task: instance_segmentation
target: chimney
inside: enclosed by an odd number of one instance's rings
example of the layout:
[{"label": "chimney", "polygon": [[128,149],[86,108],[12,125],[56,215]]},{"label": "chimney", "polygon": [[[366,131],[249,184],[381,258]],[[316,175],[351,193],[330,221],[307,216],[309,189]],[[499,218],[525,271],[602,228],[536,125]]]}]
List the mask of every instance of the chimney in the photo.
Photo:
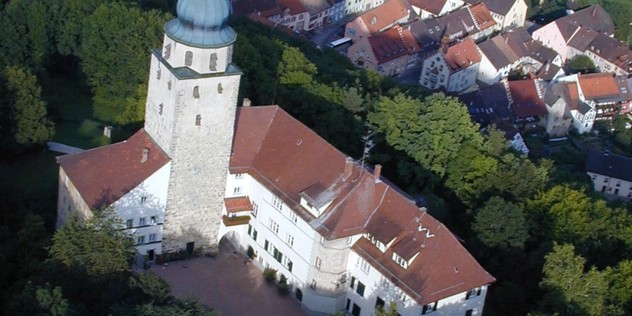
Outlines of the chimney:
[{"label": "chimney", "polygon": [[345,166],[344,171],[343,180],[345,180],[351,175],[353,168],[353,160],[351,157],[347,157],[345,161]]},{"label": "chimney", "polygon": [[382,166],[380,164],[376,164],[374,168],[374,174],[375,182],[377,183],[382,181],[380,179]]},{"label": "chimney", "polygon": [[148,159],[149,149],[145,147],[146,148],[143,148],[142,154],[141,163],[145,163]]},{"label": "chimney", "polygon": [[248,98],[244,98],[243,101],[242,106],[245,107],[250,107],[251,105],[251,100]]}]

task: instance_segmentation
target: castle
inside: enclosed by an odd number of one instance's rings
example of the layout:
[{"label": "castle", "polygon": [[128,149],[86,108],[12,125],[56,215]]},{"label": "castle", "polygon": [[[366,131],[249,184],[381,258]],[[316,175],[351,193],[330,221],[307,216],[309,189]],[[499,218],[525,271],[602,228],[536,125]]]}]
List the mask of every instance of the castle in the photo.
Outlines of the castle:
[{"label": "castle", "polygon": [[400,315],[442,314],[481,315],[488,286],[496,280],[482,268],[448,229],[412,201],[407,195],[381,177],[381,167],[368,168],[339,151],[277,106],[236,106],[241,72],[231,61],[236,34],[226,23],[231,10],[229,0],[180,0],[177,7],[177,17],[166,24],[163,47],[152,52],[144,128],[125,141],[58,158],[60,167],[57,223],[59,227],[74,215],[85,221],[95,210],[111,206],[122,219],[126,230],[134,236],[137,252],[152,260],[157,256],[183,251],[200,253],[215,252],[221,239],[226,239],[242,251],[250,250],[255,256],[255,265],[276,269],[288,279],[293,295],[309,314],[330,314],[343,309],[351,315],[372,315],[377,306],[396,302]]}]

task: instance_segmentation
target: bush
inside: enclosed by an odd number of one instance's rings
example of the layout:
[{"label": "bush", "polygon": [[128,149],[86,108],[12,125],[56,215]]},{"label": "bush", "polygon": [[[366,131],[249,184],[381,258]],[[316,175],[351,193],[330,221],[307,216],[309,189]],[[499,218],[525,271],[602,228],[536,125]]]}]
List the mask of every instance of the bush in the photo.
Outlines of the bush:
[{"label": "bush", "polygon": [[278,290],[279,294],[283,295],[287,295],[289,292],[289,286],[287,283],[287,279],[283,274],[281,275],[280,276],[278,286]]},{"label": "bush", "polygon": [[265,281],[270,283],[275,281],[276,279],[277,270],[269,268],[265,268],[263,272],[263,277]]}]

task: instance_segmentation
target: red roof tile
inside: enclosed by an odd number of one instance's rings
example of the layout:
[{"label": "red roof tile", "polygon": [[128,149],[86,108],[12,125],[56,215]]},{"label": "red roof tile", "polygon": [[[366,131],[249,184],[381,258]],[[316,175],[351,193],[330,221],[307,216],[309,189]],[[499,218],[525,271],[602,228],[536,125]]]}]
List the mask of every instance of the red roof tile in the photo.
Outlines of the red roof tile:
[{"label": "red roof tile", "polygon": [[247,197],[235,197],[231,198],[225,198],[224,201],[227,212],[228,213],[233,213],[247,211],[251,211],[253,210],[253,206],[249,198]]},{"label": "red roof tile", "polygon": [[373,34],[383,29],[397,21],[409,15],[409,9],[399,0],[391,0],[383,2],[383,4],[361,15],[360,17],[369,30],[370,34]]},{"label": "red roof tile", "polygon": [[454,70],[458,70],[466,68],[473,64],[479,63],[481,61],[481,57],[479,54],[475,44],[472,39],[468,37],[464,40],[460,42],[449,47],[445,56],[446,63]]},{"label": "red roof tile", "polygon": [[508,81],[509,89],[512,101],[511,106],[516,117],[542,116],[548,114],[546,106],[543,99],[539,95],[537,85],[538,83],[534,80],[520,80],[516,81]]},{"label": "red roof tile", "polygon": [[[125,141],[75,154],[59,157],[58,162],[71,180],[89,207],[95,209],[110,205],[140,184],[168,162],[169,158],[164,152],[143,129],[142,129]],[[141,162],[144,148],[148,149],[147,161]]]},{"label": "red roof tile", "polygon": [[612,73],[595,73],[593,74],[580,75],[578,82],[584,95],[585,99],[590,100],[614,97],[619,96],[619,91],[617,83]]},{"label": "red roof tile", "polygon": [[419,47],[411,32],[398,26],[394,27],[381,33],[375,34],[368,39],[374,54],[379,64],[381,64],[398,58],[407,55],[415,54],[419,51]]}]

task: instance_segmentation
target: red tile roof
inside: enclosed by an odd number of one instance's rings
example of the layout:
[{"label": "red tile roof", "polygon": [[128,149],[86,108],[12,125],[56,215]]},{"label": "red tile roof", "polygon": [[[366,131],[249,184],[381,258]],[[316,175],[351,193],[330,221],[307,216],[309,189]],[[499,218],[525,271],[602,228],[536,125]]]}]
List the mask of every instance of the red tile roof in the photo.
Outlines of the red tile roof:
[{"label": "red tile roof", "polygon": [[584,95],[584,99],[591,100],[615,97],[620,94],[617,83],[612,73],[595,73],[593,74],[579,75],[578,83]]},{"label": "red tile roof", "polygon": [[[327,239],[341,238],[367,232],[385,244],[395,239],[391,249],[384,254],[368,241],[363,238],[353,246],[354,250],[402,288],[419,303],[424,304],[496,281],[469,254],[447,228],[424,211],[420,211],[413,201],[395,187],[381,178],[377,179],[372,171],[354,162],[351,173],[345,173],[346,156],[277,106],[238,108],[235,135],[230,166],[230,173],[247,173],[283,199],[286,204]],[[300,206],[301,192],[312,191],[314,187],[330,194],[332,201],[325,211],[317,218]],[[392,249],[396,249],[402,257],[412,256],[421,248],[420,253],[408,269],[404,269],[391,260]],[[420,222],[434,236],[428,237],[417,230]]]},{"label": "red tile roof", "polygon": [[411,32],[407,29],[404,29],[398,26],[396,26],[386,31],[373,35],[368,40],[379,65],[381,64],[398,58],[407,55],[415,54],[419,51],[419,47]]},{"label": "red tile roof", "polygon": [[525,80],[509,81],[508,84],[512,101],[511,106],[515,116],[517,117],[542,116],[548,114],[547,108],[543,100],[538,93],[537,83],[536,80],[527,79],[529,80]]},{"label": "red tile roof", "polygon": [[[58,158],[58,162],[71,180],[87,204],[92,209],[96,209],[110,205],[140,184],[167,163],[170,159],[142,128],[127,140],[125,141],[75,154],[67,155]],[[144,148],[148,149],[147,161],[141,162]]]},{"label": "red tile roof", "polygon": [[225,198],[224,201],[227,212],[228,213],[233,213],[247,211],[251,211],[253,210],[253,206],[249,198],[247,197],[235,197],[231,198]]},{"label": "red tile roof", "polygon": [[460,42],[449,47],[445,56],[446,63],[451,67],[454,71],[466,68],[481,61],[481,57],[479,54],[475,44],[473,40],[469,37],[464,40]]},{"label": "red tile roof", "polygon": [[381,5],[361,15],[360,17],[368,29],[371,35],[383,29],[397,21],[410,15],[409,10],[400,0],[388,0]]},{"label": "red tile roof", "polygon": [[485,3],[482,2],[469,6],[469,11],[470,11],[476,23],[479,30],[482,31],[492,27],[496,25],[496,23],[492,16],[490,11]]}]

